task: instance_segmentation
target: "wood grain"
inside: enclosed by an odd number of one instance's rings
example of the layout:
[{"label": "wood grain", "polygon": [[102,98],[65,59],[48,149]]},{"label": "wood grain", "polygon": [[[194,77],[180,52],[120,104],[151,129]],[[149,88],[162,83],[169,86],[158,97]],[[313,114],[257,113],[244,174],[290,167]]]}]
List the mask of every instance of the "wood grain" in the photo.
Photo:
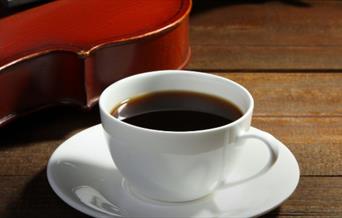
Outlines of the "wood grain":
[{"label": "wood grain", "polygon": [[[7,187],[0,189],[0,216],[9,218],[20,217],[52,217],[86,217],[61,201],[53,192],[49,186],[44,170],[30,176],[2,176],[0,183],[0,187]],[[294,194],[279,208],[271,212],[265,217],[284,216],[320,216],[325,217],[342,215],[342,178],[338,177],[327,177],[323,178],[317,177],[306,177],[301,179],[298,187]],[[15,195],[12,193],[18,193]]]},{"label": "wood grain", "polygon": [[194,9],[191,18],[191,38],[193,53],[193,58],[189,67],[195,69],[256,70],[260,69],[275,70],[293,69],[300,70],[308,69],[321,70],[342,69],[342,18],[340,14],[342,7],[342,1],[255,1],[254,5],[251,1],[213,1],[209,3],[205,1],[194,1]]},{"label": "wood grain", "polygon": [[212,45],[194,45],[192,48],[193,55],[188,68],[195,70],[215,71],[217,69],[233,71],[281,71],[285,70],[294,71],[314,70],[322,72],[323,71],[342,70],[342,48],[338,47],[332,49],[331,47],[277,47],[247,46],[234,46]]},{"label": "wood grain", "polygon": [[342,19],[340,15],[340,10],[342,6],[342,2],[337,0],[333,1],[319,0],[291,1],[294,2],[306,2],[301,6],[292,4],[288,1],[253,1],[218,1],[208,2],[205,0],[194,0],[193,9],[191,19],[191,30],[193,33],[192,42],[194,45],[201,44],[218,44],[217,38],[222,38],[219,42],[223,45],[246,45],[261,46],[265,45],[286,46],[294,46],[298,45],[307,46],[328,46],[333,45],[338,46],[342,46]]},{"label": "wood grain", "polygon": [[45,170],[43,170],[29,176],[2,176],[0,182],[0,187],[6,187],[0,189],[0,217],[13,218],[30,217],[34,218],[59,217],[71,218],[84,217],[89,217],[72,208],[59,199],[50,187],[47,181]]},{"label": "wood grain", "polygon": [[[253,126],[269,132],[279,139],[291,149],[300,163],[301,174],[306,176],[315,175],[342,175],[342,117],[325,117],[321,118],[311,117],[255,117],[253,121]],[[44,169],[50,156],[57,146],[70,136],[81,130],[79,123],[84,122],[84,128],[98,123],[98,115],[96,111],[76,115],[74,111],[70,111],[69,114],[64,113],[63,117],[73,117],[71,121],[65,120],[62,125],[69,127],[61,131],[61,125],[57,117],[62,116],[55,114],[57,111],[50,111],[41,119],[34,118],[38,126],[34,127],[28,125],[20,126],[16,126],[15,131],[23,133],[15,138],[12,137],[15,132],[9,130],[2,137],[0,149],[1,154],[0,159],[0,175],[6,175],[10,176],[21,175],[25,176],[33,174],[40,170]],[[49,121],[49,117],[55,117]],[[41,140],[42,135],[46,138]]]},{"label": "wood grain", "polygon": [[254,114],[257,116],[336,116],[342,116],[342,73],[314,73],[310,72],[300,73],[293,73],[288,73],[258,73],[216,73],[219,75],[233,80],[245,86],[251,93],[255,100],[255,109]]},{"label": "wood grain", "polygon": [[266,117],[256,117],[253,121],[253,126],[271,133],[286,145],[295,155],[299,163],[301,171],[301,175],[325,175],[342,176],[342,118],[284,118],[278,117],[274,118]]},{"label": "wood grain", "polygon": [[31,175],[40,170],[45,168],[48,159],[57,146],[65,140],[83,129],[99,123],[100,122],[98,109],[96,108],[90,111],[82,111],[74,107],[63,107],[59,107],[49,108],[39,112],[20,118],[14,122],[0,129],[0,175]]},{"label": "wood grain", "polygon": [[280,208],[279,214],[302,216],[306,215],[315,216],[319,215],[327,217],[332,216],[342,216],[342,178],[338,177],[305,177],[301,179],[299,185],[294,193]]}]

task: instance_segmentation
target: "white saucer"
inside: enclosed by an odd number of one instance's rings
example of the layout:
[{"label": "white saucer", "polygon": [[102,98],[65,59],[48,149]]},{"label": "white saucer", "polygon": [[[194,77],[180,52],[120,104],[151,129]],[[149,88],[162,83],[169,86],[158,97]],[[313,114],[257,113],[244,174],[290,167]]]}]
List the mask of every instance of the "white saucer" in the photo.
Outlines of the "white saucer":
[{"label": "white saucer", "polygon": [[[237,183],[233,182],[231,186],[223,188],[202,199],[184,203],[166,203],[145,199],[130,192],[113,162],[105,141],[102,126],[96,125],[75,135],[59,146],[50,158],[47,168],[47,174],[50,185],[59,197],[72,207],[88,215],[95,217],[185,217],[207,218],[212,217],[251,217],[261,215],[280,205],[284,201],[293,193],[299,181],[299,168],[296,159],[286,146],[274,138],[274,143],[279,144],[279,158],[268,172],[253,179]],[[242,154],[239,158],[239,167],[229,177],[237,180],[248,177],[249,173],[263,168],[268,158],[269,152],[262,142],[254,139],[246,140],[245,145],[241,146]],[[251,131],[261,131],[253,127]]]}]

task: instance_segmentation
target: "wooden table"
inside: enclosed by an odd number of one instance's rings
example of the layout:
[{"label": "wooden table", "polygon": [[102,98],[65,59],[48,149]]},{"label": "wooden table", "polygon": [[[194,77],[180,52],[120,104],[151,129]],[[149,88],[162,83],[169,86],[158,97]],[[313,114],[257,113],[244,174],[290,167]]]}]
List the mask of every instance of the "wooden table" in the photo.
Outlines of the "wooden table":
[{"label": "wooden table", "polygon": [[[284,203],[264,217],[342,217],[342,32],[342,2],[337,0],[321,1],[262,1],[258,3],[239,2],[231,0],[195,0],[191,20],[191,38],[193,57],[187,68],[212,73],[235,80],[247,87],[255,98],[256,103],[253,126],[268,131],[285,143],[297,157],[301,170],[301,180],[295,193]],[[20,119],[0,129],[0,217],[86,217],[61,201],[49,187],[46,176],[46,165],[49,157],[59,144],[72,135],[99,122],[98,108],[85,112],[73,107],[58,107],[39,112]]]}]

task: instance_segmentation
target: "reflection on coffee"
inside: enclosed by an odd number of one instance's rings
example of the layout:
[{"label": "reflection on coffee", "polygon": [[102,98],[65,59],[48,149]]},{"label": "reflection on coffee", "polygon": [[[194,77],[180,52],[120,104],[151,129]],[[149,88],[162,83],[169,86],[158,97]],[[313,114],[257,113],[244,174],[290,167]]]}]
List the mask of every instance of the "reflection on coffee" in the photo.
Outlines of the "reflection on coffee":
[{"label": "reflection on coffee", "polygon": [[169,131],[187,131],[202,130],[222,126],[230,123],[236,120],[242,116],[242,113],[239,108],[232,103],[222,98],[211,95],[201,93],[185,91],[163,91],[145,94],[124,100],[113,109],[111,114],[115,117],[127,123],[137,126],[151,129]]}]

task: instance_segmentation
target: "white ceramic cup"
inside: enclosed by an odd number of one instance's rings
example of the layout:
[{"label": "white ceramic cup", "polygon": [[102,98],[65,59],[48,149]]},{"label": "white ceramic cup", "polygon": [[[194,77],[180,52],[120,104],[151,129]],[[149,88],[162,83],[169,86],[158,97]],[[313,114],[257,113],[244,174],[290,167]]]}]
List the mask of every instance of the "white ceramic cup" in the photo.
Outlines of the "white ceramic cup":
[{"label": "white ceramic cup", "polygon": [[[214,75],[199,72],[176,70],[168,70],[166,71],[157,71],[144,73],[128,77],[114,83],[105,89],[100,97],[99,104],[102,124],[104,129],[110,151],[114,162],[131,189],[145,197],[156,200],[171,202],[180,202],[192,200],[205,196],[229,181],[224,181],[226,168],[234,168],[235,164],[231,155],[226,155],[237,146],[241,146],[244,138],[256,138],[264,141],[270,152],[270,159],[267,165],[260,171],[255,173],[252,177],[260,175],[271,167],[278,155],[278,148],[271,143],[272,136],[267,133],[254,134],[248,131],[251,123],[254,102],[250,93],[242,86],[230,80]],[[124,100],[138,95],[165,90],[182,90],[198,92],[214,95],[228,100],[240,108],[243,113],[242,117],[231,123],[220,127],[203,130],[178,132],[154,130],[135,126],[121,121],[110,114],[114,107]]]}]

